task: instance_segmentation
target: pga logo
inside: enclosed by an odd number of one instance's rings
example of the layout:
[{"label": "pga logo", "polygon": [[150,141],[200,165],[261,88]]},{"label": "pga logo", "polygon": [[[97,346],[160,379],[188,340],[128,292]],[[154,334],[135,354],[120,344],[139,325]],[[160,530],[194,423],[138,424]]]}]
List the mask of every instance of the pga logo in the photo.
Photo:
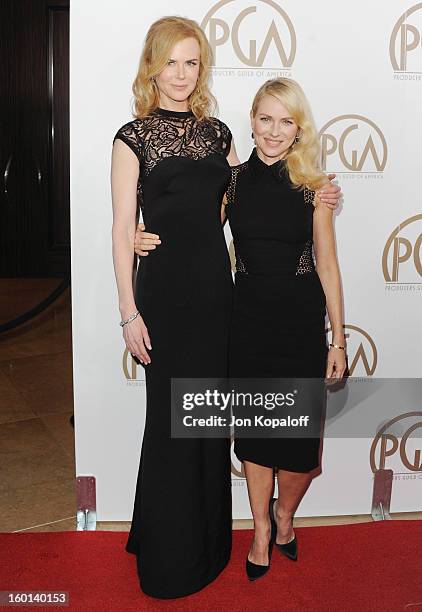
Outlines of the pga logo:
[{"label": "pga logo", "polygon": [[383,251],[382,260],[382,266],[384,279],[388,283],[422,283],[422,214],[418,214],[401,222],[393,231],[388,238]]},{"label": "pga logo", "polygon": [[399,18],[394,26],[390,39],[389,51],[391,64],[395,72],[422,72],[422,3],[418,3],[405,11]]},{"label": "pga logo", "polygon": [[368,172],[382,172],[385,168],[387,162],[388,150],[386,140],[383,133],[374,121],[364,116],[356,114],[338,115],[326,123],[320,131],[320,135],[322,159],[322,167],[324,171],[328,170],[339,173]]},{"label": "pga logo", "polygon": [[274,69],[291,68],[296,54],[296,35],[292,22],[287,14],[278,3],[272,0],[258,0],[250,5],[241,0],[221,0],[209,10],[202,21],[201,26],[207,36],[213,52],[215,66],[227,68],[268,68]]}]

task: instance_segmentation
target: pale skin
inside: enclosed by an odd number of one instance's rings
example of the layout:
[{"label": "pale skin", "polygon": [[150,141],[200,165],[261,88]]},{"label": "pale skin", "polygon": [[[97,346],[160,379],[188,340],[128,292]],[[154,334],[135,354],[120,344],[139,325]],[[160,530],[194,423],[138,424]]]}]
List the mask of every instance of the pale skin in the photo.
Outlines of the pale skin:
[{"label": "pale skin", "polygon": [[[136,226],[136,197],[137,183],[140,170],[139,161],[131,149],[122,140],[116,140],[112,150],[111,176],[113,215],[112,237],[113,249],[113,260],[119,299],[119,308],[122,320],[125,320],[137,310],[133,291],[133,248]],[[159,91],[159,107],[176,111],[186,111],[189,107],[189,97],[195,88],[198,80],[200,67],[200,48],[196,39],[189,37],[176,44],[171,51],[167,64],[163,70],[154,78]],[[123,327],[123,337],[129,352],[145,365],[151,364],[151,357],[148,351],[152,350],[151,340],[149,336],[147,326],[140,314],[135,319]],[[326,197],[331,198],[331,202],[335,207],[340,189],[335,184],[327,188]],[[227,159],[230,165],[240,164],[233,142]],[[153,235],[152,240],[159,244],[159,237]],[[224,206],[222,206],[222,219],[224,219]],[[155,244],[147,246],[151,249]]]},{"label": "pale skin", "polygon": [[[122,141],[117,139],[113,146],[111,165],[111,181],[113,214],[112,237],[112,252],[119,299],[119,309],[123,321],[137,311],[133,289],[133,263],[134,253],[133,248],[136,226],[136,203],[137,185],[140,169],[139,162],[133,151]],[[189,110],[189,97],[196,87],[200,69],[200,47],[196,39],[189,37],[177,43],[172,49],[165,68],[154,79],[159,91],[159,106],[164,109],[183,112]],[[147,327],[142,317],[139,315],[123,327],[123,337],[129,352],[145,365],[152,363],[148,351],[153,350]],[[233,143],[227,159],[230,165],[240,164]]]},{"label": "pale skin", "polygon": [[[332,331],[332,344],[344,346],[342,299],[340,275],[336,252],[332,218],[339,196],[339,189],[333,190],[334,185],[325,185],[322,189],[316,191],[313,220],[313,238],[316,261],[316,267],[326,298],[327,309]],[[279,99],[268,95],[261,100],[255,116],[251,115],[251,124],[258,155],[263,162],[271,164],[285,157],[295,141],[296,136],[300,137],[300,129]],[[261,565],[268,565],[268,548],[270,537],[270,522],[268,509],[274,483],[273,469],[244,460],[244,466],[254,524],[254,536],[248,557],[251,562]],[[294,539],[293,515],[312,479],[311,473],[301,473],[278,469],[277,474],[279,496],[274,508],[277,525],[277,543],[282,544],[289,542]],[[326,379],[332,381],[343,378],[346,367],[345,351],[338,348],[330,348],[327,356]],[[150,250],[154,250],[161,242],[158,235],[144,232],[144,226],[140,224],[136,233],[135,250],[140,256],[146,256]],[[224,204],[222,210],[222,221],[225,222]]]},{"label": "pale skin", "polygon": [[[317,194],[314,202],[313,229],[313,238],[316,261],[316,268],[326,297],[327,309],[333,332],[332,344],[344,346],[343,320],[340,274],[337,260],[331,210],[322,204]],[[296,136],[300,136],[300,129],[281,102],[273,96],[265,96],[260,102],[255,116],[251,115],[251,124],[255,137],[258,155],[264,162],[271,164],[279,159],[283,159],[294,142]],[[254,537],[249,554],[249,560],[260,565],[268,565],[268,546],[270,538],[270,523],[268,509],[273,487],[273,469],[245,461],[244,466],[254,523]],[[301,473],[278,469],[277,476],[279,496],[273,508],[277,524],[277,532],[276,543],[283,544],[289,542],[294,538],[292,517],[312,479],[311,473]],[[337,348],[330,348],[327,356],[326,379],[339,379],[343,377],[346,368],[345,351]]]},{"label": "pale skin", "polygon": [[[136,227],[137,182],[140,170],[138,159],[131,149],[122,141],[117,139],[113,146],[111,166],[111,177],[113,216],[112,237],[113,260],[118,291],[120,313],[123,321],[137,311],[133,289],[133,246]],[[181,41],[172,48],[166,67],[154,78],[159,91],[159,107],[177,111],[188,111],[188,98],[195,88],[199,74],[200,46],[194,38],[188,38]],[[135,319],[123,327],[123,337],[128,350],[146,366],[151,360],[148,350],[153,350],[146,324],[139,314]]]}]

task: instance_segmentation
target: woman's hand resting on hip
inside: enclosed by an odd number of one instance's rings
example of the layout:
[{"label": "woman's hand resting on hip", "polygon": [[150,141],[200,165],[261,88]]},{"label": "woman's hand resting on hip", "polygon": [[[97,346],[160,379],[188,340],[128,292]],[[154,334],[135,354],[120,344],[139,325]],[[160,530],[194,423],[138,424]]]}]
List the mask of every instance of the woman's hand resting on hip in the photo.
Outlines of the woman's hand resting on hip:
[{"label": "woman's hand resting on hip", "polygon": [[150,250],[154,250],[161,242],[158,235],[146,232],[144,224],[141,223],[137,225],[134,242],[134,251],[140,256],[147,256]]}]

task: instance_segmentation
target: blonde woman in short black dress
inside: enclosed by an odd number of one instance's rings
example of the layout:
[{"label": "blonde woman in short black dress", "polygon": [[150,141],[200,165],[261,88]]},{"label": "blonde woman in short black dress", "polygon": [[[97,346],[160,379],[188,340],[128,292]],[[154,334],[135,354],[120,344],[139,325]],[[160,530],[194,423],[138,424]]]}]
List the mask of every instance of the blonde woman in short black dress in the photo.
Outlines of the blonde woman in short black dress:
[{"label": "blonde woman in short black dress", "polygon": [[[337,260],[331,210],[320,202],[314,192],[328,181],[319,166],[319,144],[308,104],[300,86],[291,79],[275,79],[264,84],[256,94],[251,110],[251,123],[256,146],[248,161],[232,170],[232,179],[227,194],[226,210],[234,240],[237,265],[229,360],[231,376],[235,378],[306,378],[311,379],[342,378],[346,366],[340,276]],[[280,551],[293,560],[297,558],[297,544],[292,523],[293,515],[312,478],[311,471],[319,465],[320,437],[252,438],[237,437],[234,452],[244,465],[255,528],[254,539],[246,563],[247,575],[251,581],[264,575],[269,567],[272,544],[276,543]],[[323,384],[322,392],[312,395],[307,409],[318,422],[323,414]],[[325,328],[326,309],[329,316],[333,340],[327,348]],[[275,468],[277,472],[279,498],[272,499]]]}]

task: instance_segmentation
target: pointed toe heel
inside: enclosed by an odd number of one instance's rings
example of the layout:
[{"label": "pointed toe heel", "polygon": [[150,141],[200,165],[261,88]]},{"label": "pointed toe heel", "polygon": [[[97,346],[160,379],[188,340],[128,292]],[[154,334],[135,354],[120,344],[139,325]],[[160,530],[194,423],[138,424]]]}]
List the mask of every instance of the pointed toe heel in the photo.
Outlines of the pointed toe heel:
[{"label": "pointed toe heel", "polygon": [[[293,561],[297,561],[297,539],[295,534],[293,539],[289,542],[284,544],[279,544],[275,542],[277,549],[285,556]],[[270,517],[273,531],[275,528],[275,533],[277,533],[277,527],[274,514],[274,504],[276,500],[275,498],[272,498],[269,505]]]},{"label": "pointed toe heel", "polygon": [[268,572],[270,565],[262,566],[264,565],[258,565],[251,562],[247,557],[246,562],[246,571],[249,581],[253,581],[258,579],[265,575]]},{"label": "pointed toe heel", "polygon": [[288,558],[294,561],[297,561],[297,541],[296,536],[295,536],[292,541],[289,542],[285,544],[277,544],[276,542],[276,545],[279,551]]},{"label": "pointed toe heel", "polygon": [[271,532],[268,551],[268,557],[269,561],[268,565],[261,565],[255,564],[248,559],[248,556],[246,559],[246,573],[249,581],[253,581],[258,579],[265,575],[268,571],[270,567],[271,563],[272,552],[276,537],[277,532],[274,528],[273,522],[271,520]]}]

